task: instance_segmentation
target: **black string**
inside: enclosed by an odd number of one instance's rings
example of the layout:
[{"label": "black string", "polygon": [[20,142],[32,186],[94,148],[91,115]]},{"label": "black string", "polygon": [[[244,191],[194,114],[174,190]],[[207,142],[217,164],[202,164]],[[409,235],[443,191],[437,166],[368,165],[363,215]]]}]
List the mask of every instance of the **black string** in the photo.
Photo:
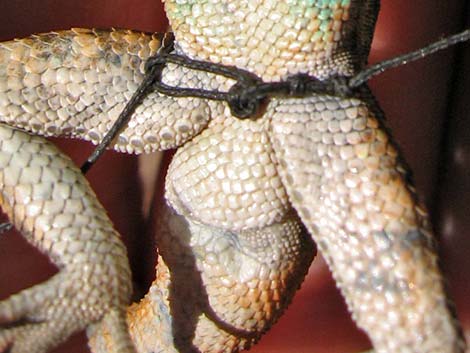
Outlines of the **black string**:
[{"label": "black string", "polygon": [[176,54],[158,55],[150,58],[147,64],[150,67],[154,65],[165,65],[169,63],[192,69],[222,76],[235,80],[237,82],[227,91],[209,90],[170,86],[164,83],[159,79],[154,82],[154,89],[161,94],[174,97],[194,97],[226,102],[231,110],[232,115],[241,119],[252,117],[257,113],[261,104],[266,98],[283,96],[296,97],[305,97],[314,94],[329,94],[339,96],[347,96],[352,94],[352,90],[348,87],[347,79],[343,77],[335,77],[322,81],[306,74],[299,74],[288,77],[286,80],[274,82],[265,82],[249,71],[232,66],[221,65],[203,61],[195,60]]},{"label": "black string", "polygon": [[[86,173],[113,140],[121,129],[126,126],[132,114],[151,89],[153,89],[161,94],[174,97],[193,97],[226,102],[234,116],[242,119],[255,117],[266,99],[272,97],[307,97],[316,94],[321,94],[342,97],[353,97],[360,86],[364,84],[372,77],[390,69],[424,57],[453,45],[470,39],[470,29],[458,34],[445,38],[426,47],[379,63],[365,69],[352,77],[337,76],[322,80],[306,74],[296,74],[282,81],[272,82],[266,82],[251,72],[232,66],[226,66],[203,61],[194,60],[181,55],[170,53],[173,47],[172,38],[170,42],[165,36],[162,46],[155,56],[149,58],[146,64],[146,73],[143,81],[110,130],[92,154],[81,168],[82,172]],[[169,63],[185,67],[193,70],[202,71],[232,79],[236,82],[228,91],[209,90],[170,86],[162,82],[162,70]]]},{"label": "black string", "polygon": [[349,80],[349,87],[357,87],[364,83],[374,76],[378,75],[389,69],[399,66],[407,64],[413,61],[419,60],[436,52],[447,48],[456,44],[470,40],[470,28],[457,34],[444,38],[425,47],[399,56],[394,58],[377,63],[363,70]]},{"label": "black string", "polygon": [[170,63],[196,70],[224,76],[237,82],[226,92],[214,90],[195,89],[182,87],[174,87],[164,84],[160,79],[155,81],[154,86],[155,90],[161,94],[176,97],[194,97],[220,101],[224,101],[229,105],[232,115],[242,119],[255,116],[265,98],[281,96],[302,98],[317,94],[331,95],[341,97],[352,97],[357,89],[372,77],[392,68],[420,59],[456,44],[470,39],[470,30],[466,30],[458,34],[446,38],[418,50],[381,62],[363,70],[351,77],[335,76],[321,81],[314,77],[306,74],[293,75],[282,81],[272,82],[263,82],[260,78],[248,71],[232,66],[226,66],[203,61],[194,60],[177,54],[158,55],[149,59],[148,66],[157,65],[165,65]]}]

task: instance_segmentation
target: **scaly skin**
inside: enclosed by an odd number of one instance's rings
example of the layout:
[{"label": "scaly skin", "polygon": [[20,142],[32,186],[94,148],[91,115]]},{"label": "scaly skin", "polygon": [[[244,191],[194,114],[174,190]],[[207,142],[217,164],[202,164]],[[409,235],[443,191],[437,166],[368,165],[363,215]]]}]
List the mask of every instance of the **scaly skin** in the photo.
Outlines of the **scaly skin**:
[{"label": "scaly skin", "polygon": [[[139,110],[130,125],[121,135],[114,148],[130,152],[138,152],[182,145],[170,168],[167,181],[167,199],[186,220],[169,212],[162,224],[163,234],[159,244],[164,261],[173,269],[171,277],[161,260],[158,271],[158,282],[140,306],[133,306],[129,312],[131,331],[140,352],[171,350],[171,327],[176,328],[175,346],[186,351],[194,344],[204,351],[218,351],[251,344],[275,320],[301,280],[313,252],[290,209],[293,205],[326,256],[360,326],[367,330],[379,352],[461,352],[458,335],[447,309],[424,214],[416,204],[393,145],[380,126],[378,113],[364,91],[364,101],[317,97],[301,100],[272,100],[261,120],[241,122],[230,116],[223,105],[192,99],[176,100],[152,94]],[[328,41],[336,36],[323,35],[324,44],[307,45],[317,23],[308,9],[266,2],[258,8],[247,8],[239,4],[224,6],[206,5],[201,16],[197,6],[168,2],[167,9],[181,49],[190,56],[237,65],[250,69],[267,80],[277,79],[289,73],[306,70],[321,78],[337,73],[348,75],[365,61],[369,37],[360,34],[359,58],[349,54],[355,50],[356,36],[349,30],[360,27],[358,2],[354,2],[349,13],[346,8],[336,18],[347,20],[337,45]],[[16,116],[18,100],[38,97],[49,100],[48,112],[56,99],[34,89],[11,94],[19,80],[12,79],[6,98],[5,122],[41,134],[69,134],[93,140],[101,138],[124,100],[119,93],[123,79],[131,78],[126,86],[130,92],[141,76],[139,61],[156,47],[138,53],[135,65],[127,65],[125,53],[135,48],[118,51],[119,56],[106,54],[115,48],[96,48],[90,37],[97,36],[107,42],[126,42],[121,33],[70,33],[59,36],[39,37],[31,43],[35,50],[48,39],[66,49],[69,44],[84,55],[77,71],[63,69],[71,57],[72,66],[77,64],[73,54],[62,56],[52,50],[59,65],[46,72],[34,61],[30,64],[50,86],[59,77],[56,94],[64,94],[68,99],[59,99],[61,112],[28,116],[32,104],[22,104],[26,111]],[[232,83],[202,74],[171,68],[164,76],[169,83],[209,87],[227,87]],[[109,326],[89,329],[96,352],[115,351],[116,340],[105,332]],[[104,60],[118,68],[106,71],[121,80],[110,86],[106,75],[83,79],[87,72],[83,67],[100,67]],[[10,47],[5,52],[14,73],[29,55]],[[274,286],[258,280],[267,271],[281,278]],[[263,8],[274,22],[265,21],[258,27],[252,16],[263,15]],[[373,19],[360,10],[365,19],[364,33],[370,33]],[[38,78],[28,73],[22,83],[34,85]],[[295,20],[305,24],[308,30],[296,34]],[[207,293],[207,298],[191,299],[195,289]],[[169,294],[173,325],[164,309]],[[129,40],[133,44],[141,37],[145,47],[150,38],[137,35]],[[212,28],[231,29],[228,33],[211,33]],[[410,303],[416,306],[417,315],[409,317]],[[220,329],[206,330],[214,321]],[[197,32],[197,43],[187,29]],[[246,295],[247,288],[255,288],[254,294]],[[272,304],[262,305],[266,299],[274,299]],[[225,26],[215,26],[223,17]],[[236,287],[234,298],[226,297]],[[49,44],[38,50],[51,51]],[[77,120],[73,109],[82,112]],[[86,294],[84,304],[92,304]],[[365,195],[370,203],[361,203]],[[263,45],[266,41],[274,43],[268,47]],[[267,246],[259,238],[269,240]],[[335,28],[342,28],[340,19]],[[236,36],[236,46],[230,39]],[[22,49],[24,42],[15,46]]]}]

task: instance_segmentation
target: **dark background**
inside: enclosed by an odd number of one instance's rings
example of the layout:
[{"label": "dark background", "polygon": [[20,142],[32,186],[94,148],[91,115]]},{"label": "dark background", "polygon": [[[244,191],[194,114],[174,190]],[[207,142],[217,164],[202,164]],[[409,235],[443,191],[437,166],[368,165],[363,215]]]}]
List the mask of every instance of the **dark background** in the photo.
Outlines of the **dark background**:
[{"label": "dark background", "polygon": [[[384,74],[372,80],[371,85],[387,115],[389,122],[414,172],[417,187],[432,213],[440,242],[443,267],[448,279],[449,287],[468,335],[470,331],[470,204],[470,121],[468,106],[470,99],[470,50],[468,45],[459,47]],[[252,351],[276,353],[286,352],[335,353],[357,352],[368,347],[368,340],[353,325],[322,259],[318,257],[310,271],[309,277],[286,314]],[[67,0],[17,0],[0,2],[0,39],[5,40],[34,33],[73,27],[126,28],[148,31],[163,31],[166,27],[162,6],[155,0]],[[384,0],[376,32],[371,63],[417,48],[468,26],[469,15],[465,0]],[[144,261],[151,250],[147,221],[141,211],[142,188],[137,175],[137,161],[135,157],[108,152],[89,174],[89,178],[100,199],[128,244],[137,281],[144,284],[152,274],[152,265]],[[37,254],[17,235],[9,233],[0,237],[0,298],[4,298],[24,288],[44,280],[56,271],[43,256]],[[75,141],[58,142],[80,165],[92,149],[89,144]],[[83,335],[76,335],[73,339],[53,352],[88,353]]]}]

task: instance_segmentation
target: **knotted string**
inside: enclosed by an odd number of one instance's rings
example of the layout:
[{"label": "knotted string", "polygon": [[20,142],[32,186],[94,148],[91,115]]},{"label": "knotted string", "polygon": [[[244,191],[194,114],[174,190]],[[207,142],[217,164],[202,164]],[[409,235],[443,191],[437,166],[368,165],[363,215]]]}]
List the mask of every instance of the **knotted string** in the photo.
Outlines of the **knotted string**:
[{"label": "knotted string", "polygon": [[[253,73],[239,68],[190,59],[184,56],[172,53],[174,38],[172,33],[166,33],[162,40],[162,45],[154,56],[148,59],[145,68],[145,77],[110,129],[81,168],[82,173],[86,173],[104,152],[122,129],[126,127],[133,113],[147,95],[153,90],[165,95],[176,97],[194,97],[227,102],[233,116],[243,119],[256,116],[263,102],[270,97],[305,97],[322,94],[343,97],[353,97],[358,87],[365,83],[372,77],[380,74],[389,69],[420,59],[461,42],[468,41],[470,37],[470,28],[457,34],[444,38],[421,49],[383,61],[364,69],[352,77],[337,76],[322,80],[306,74],[293,75],[282,81],[272,82],[265,82]],[[168,63],[183,66],[191,69],[220,75],[237,81],[228,91],[208,90],[169,86],[162,82],[162,71]],[[11,223],[1,223],[0,228],[0,234],[12,228]]]},{"label": "knotted string", "polygon": [[[354,96],[357,92],[357,88],[364,84],[372,77],[380,74],[389,69],[420,59],[456,44],[470,39],[470,28],[460,33],[445,38],[423,48],[376,64],[361,71],[352,77],[340,76],[335,76],[322,80],[306,74],[296,74],[281,81],[271,82],[265,82],[253,73],[240,68],[191,59],[182,55],[171,53],[173,49],[173,36],[168,35],[164,37],[161,47],[155,55],[147,60],[146,67],[146,73],[143,81],[112,127],[81,168],[82,172],[86,173],[106,149],[119,132],[126,126],[133,113],[146,95],[153,89],[163,95],[175,97],[192,97],[227,102],[233,116],[243,119],[255,117],[264,101],[272,97],[293,97],[300,98],[315,95],[331,95],[345,98]],[[235,80],[235,84],[227,91],[210,90],[170,86],[162,82],[162,72],[165,67],[169,63],[195,70],[223,76]]]}]

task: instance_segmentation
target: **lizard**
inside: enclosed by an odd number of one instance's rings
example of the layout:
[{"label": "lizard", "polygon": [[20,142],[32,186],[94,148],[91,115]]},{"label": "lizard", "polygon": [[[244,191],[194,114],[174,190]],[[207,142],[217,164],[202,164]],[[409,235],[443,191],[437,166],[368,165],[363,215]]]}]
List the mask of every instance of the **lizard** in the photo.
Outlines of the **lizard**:
[{"label": "lizard", "polygon": [[[77,37],[77,39],[80,35],[84,35],[85,36],[86,34],[93,35],[98,35],[98,32],[82,32],[78,31],[78,33],[73,34],[78,36]],[[360,3],[358,2],[356,3],[354,3],[351,5],[354,9],[354,5],[355,6],[359,6]],[[184,43],[185,41],[180,39],[179,43]],[[176,34],[178,35],[178,30],[176,28],[175,30]],[[114,32],[116,36],[119,36],[119,34],[115,32]],[[200,134],[204,134],[204,131],[207,131],[205,130],[203,130]],[[196,140],[198,135],[199,137],[200,136],[198,131],[197,137],[196,135]],[[182,147],[185,148],[188,142]],[[60,38],[64,39],[66,37],[64,36]],[[12,122],[9,122],[9,124],[13,125]],[[170,21],[172,19],[171,15],[170,17]],[[25,126],[20,126],[23,128],[25,128]],[[380,345],[378,347],[380,350]],[[42,38],[46,38],[45,36]],[[358,7],[355,9],[357,10]],[[188,17],[191,18],[191,16]],[[178,37],[177,35],[177,39],[178,39]],[[76,40],[79,41],[79,39]],[[170,1],[169,3],[171,3]],[[175,27],[174,25],[173,27]],[[277,158],[279,158],[278,156]],[[177,184],[176,186],[178,186]],[[171,217],[170,215],[169,217]],[[185,52],[186,54],[186,51]],[[273,120],[274,122],[274,119]]]}]

